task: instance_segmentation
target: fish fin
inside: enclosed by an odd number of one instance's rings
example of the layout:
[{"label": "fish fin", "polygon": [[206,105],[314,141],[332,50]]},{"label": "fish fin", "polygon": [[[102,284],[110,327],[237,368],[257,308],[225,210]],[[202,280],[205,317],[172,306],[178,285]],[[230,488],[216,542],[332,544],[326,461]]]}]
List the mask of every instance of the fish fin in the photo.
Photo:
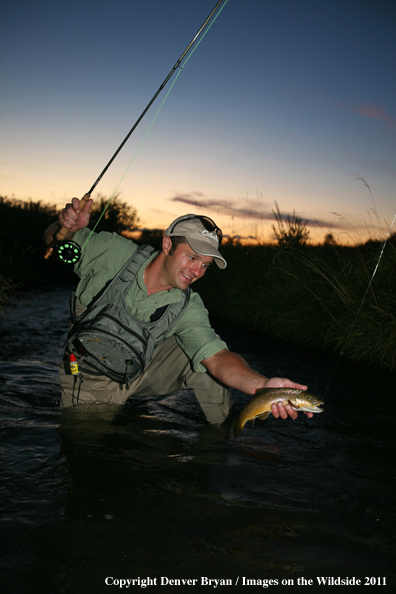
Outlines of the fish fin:
[{"label": "fish fin", "polygon": [[293,403],[292,401],[288,400],[288,404],[295,410],[299,409],[299,406],[298,405]]},{"label": "fish fin", "polygon": [[260,415],[257,415],[256,419],[257,418],[258,418],[262,420],[263,420],[267,419],[270,414],[272,413],[269,412],[267,412]]}]

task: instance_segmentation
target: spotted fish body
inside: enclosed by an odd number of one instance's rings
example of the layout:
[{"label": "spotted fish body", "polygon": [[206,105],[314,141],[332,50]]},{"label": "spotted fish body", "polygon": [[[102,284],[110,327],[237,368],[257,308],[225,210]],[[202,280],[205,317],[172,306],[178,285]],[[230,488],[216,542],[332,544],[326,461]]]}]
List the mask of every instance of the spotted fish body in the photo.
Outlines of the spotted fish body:
[{"label": "spotted fish body", "polygon": [[319,413],[324,411],[320,406],[324,402],[302,390],[289,388],[264,388],[257,391],[254,397],[244,408],[241,412],[234,426],[234,434],[237,439],[247,421],[253,421],[257,418],[264,420],[272,413],[271,405],[282,401],[283,405],[289,404],[297,411],[308,411],[314,413]]}]

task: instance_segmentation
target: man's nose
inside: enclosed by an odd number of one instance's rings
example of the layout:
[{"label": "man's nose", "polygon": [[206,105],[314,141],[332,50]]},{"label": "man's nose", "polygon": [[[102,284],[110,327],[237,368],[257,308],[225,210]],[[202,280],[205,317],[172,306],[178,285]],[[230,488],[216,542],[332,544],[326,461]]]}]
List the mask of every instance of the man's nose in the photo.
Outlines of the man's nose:
[{"label": "man's nose", "polygon": [[202,263],[198,262],[194,262],[190,269],[194,276],[199,277],[203,274],[205,270]]}]

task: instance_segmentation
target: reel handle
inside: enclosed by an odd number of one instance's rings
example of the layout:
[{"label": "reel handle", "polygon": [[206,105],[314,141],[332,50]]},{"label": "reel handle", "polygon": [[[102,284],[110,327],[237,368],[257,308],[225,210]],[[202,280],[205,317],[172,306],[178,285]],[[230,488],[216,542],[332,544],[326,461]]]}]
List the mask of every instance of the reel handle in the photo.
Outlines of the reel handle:
[{"label": "reel handle", "polygon": [[[69,232],[69,229],[63,226],[62,225],[47,248],[44,255],[44,258],[47,259],[52,255],[55,247],[59,242],[63,241]],[[90,194],[86,193],[80,201],[80,210],[82,210],[90,199]]]}]

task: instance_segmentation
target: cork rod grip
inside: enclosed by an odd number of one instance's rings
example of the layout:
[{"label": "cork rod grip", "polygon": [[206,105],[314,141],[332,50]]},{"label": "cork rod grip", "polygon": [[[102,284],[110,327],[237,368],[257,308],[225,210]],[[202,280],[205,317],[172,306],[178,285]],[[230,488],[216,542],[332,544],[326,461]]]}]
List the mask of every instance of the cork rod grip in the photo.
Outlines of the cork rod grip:
[{"label": "cork rod grip", "polygon": [[[57,241],[63,241],[67,235],[70,231],[70,230],[65,227],[62,226],[57,233],[55,237],[56,237]],[[86,193],[80,201],[80,211],[83,210],[86,204],[90,199],[90,195]]]}]

